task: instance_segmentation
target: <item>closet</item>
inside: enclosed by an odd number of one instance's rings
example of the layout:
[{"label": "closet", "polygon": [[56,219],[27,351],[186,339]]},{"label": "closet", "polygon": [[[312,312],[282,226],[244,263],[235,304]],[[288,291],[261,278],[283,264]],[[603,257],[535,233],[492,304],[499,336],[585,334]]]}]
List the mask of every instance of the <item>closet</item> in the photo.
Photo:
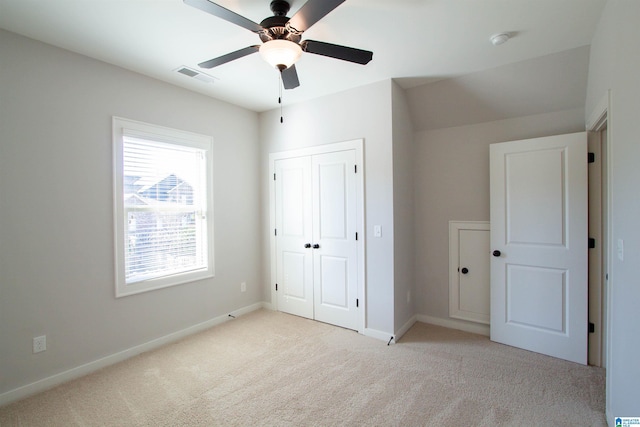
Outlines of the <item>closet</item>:
[{"label": "closet", "polygon": [[360,230],[362,213],[361,174],[363,165],[359,166],[357,145],[342,143],[271,155],[273,182],[271,197],[273,231],[272,240],[272,274],[277,310],[355,330],[361,329],[361,318],[358,314],[361,307],[361,271],[362,257],[361,253],[363,234]]}]

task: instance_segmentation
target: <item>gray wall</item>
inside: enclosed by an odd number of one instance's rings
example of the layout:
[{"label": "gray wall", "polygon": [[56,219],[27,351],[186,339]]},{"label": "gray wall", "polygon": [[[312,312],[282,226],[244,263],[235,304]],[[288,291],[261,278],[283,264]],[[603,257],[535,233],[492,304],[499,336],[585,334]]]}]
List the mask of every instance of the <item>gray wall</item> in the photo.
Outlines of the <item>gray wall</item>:
[{"label": "gray wall", "polygon": [[414,229],[416,244],[415,257],[416,273],[416,311],[419,314],[448,320],[449,294],[448,260],[449,249],[448,222],[452,220],[461,221],[489,221],[489,144],[498,142],[584,131],[584,115],[582,108],[502,120],[485,123],[419,132],[415,133],[415,225]]},{"label": "gray wall", "polygon": [[[610,0],[605,7],[591,46],[586,112],[587,118],[591,115],[602,97],[611,89],[611,108],[608,122],[609,130],[611,194],[611,206],[610,217],[613,228],[611,238],[613,243],[609,279],[610,296],[609,325],[609,353],[607,371],[607,418],[611,426],[616,416],[637,416],[640,412],[640,403],[638,387],[640,383],[640,365],[637,358],[640,353],[640,309],[640,291],[637,268],[640,263],[640,228],[638,224],[640,201],[638,195],[640,147],[638,140],[640,133],[640,84],[638,78],[640,67],[640,50],[637,45],[640,38],[640,2],[633,0]],[[615,253],[618,238],[624,241],[624,261],[620,260]]]},{"label": "gray wall", "polygon": [[415,242],[414,235],[414,152],[413,129],[406,93],[399,85],[393,82],[392,89],[393,181],[394,255],[394,333],[405,332],[401,330],[415,314],[413,301],[415,293],[415,281],[414,258]]},{"label": "gray wall", "polygon": [[[364,138],[366,231],[367,317],[365,327],[391,336],[394,331],[394,275],[393,252],[394,248],[392,130],[391,116],[392,112],[392,81],[385,81],[288,107],[284,109],[284,123],[280,123],[280,110],[274,110],[260,114],[260,127],[262,158],[263,227],[262,231],[265,266],[263,273],[265,300],[271,301],[270,266],[268,245],[269,225],[268,157],[269,153],[350,140]],[[373,224],[382,225],[382,238],[373,238]]]},{"label": "gray wall", "polygon": [[458,327],[466,327],[465,322],[449,318],[448,307],[449,296],[448,257],[449,244],[448,221],[489,221],[489,144],[498,142],[584,131],[584,113],[589,57],[589,48],[585,46],[463,76],[442,80],[408,89],[406,94],[414,129],[414,195],[415,274],[416,288],[415,311],[432,321]]},{"label": "gray wall", "polygon": [[[0,394],[18,387],[220,316],[262,300],[261,251],[254,241],[260,234],[260,205],[258,129],[258,114],[121,69],[0,30],[0,229]],[[111,119],[113,115],[214,136],[214,196],[216,278],[117,299],[114,295],[114,260]],[[47,352],[32,355],[32,336],[47,335]],[[247,293],[240,293],[240,281],[247,281]]]}]

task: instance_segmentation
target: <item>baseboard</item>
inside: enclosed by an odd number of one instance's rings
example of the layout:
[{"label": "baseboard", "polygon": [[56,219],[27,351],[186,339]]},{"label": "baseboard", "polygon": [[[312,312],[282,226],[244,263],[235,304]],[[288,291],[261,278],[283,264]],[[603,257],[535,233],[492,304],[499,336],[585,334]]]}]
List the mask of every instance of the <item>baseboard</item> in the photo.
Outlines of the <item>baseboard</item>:
[{"label": "baseboard", "polygon": [[394,341],[400,340],[403,335],[415,324],[417,320],[417,316],[413,315],[396,333],[395,336]]},{"label": "baseboard", "polygon": [[395,341],[395,337],[393,334],[386,332],[376,330],[369,328],[365,328],[363,332],[363,335],[377,339],[388,343],[392,343]]},{"label": "baseboard", "polygon": [[0,394],[0,406],[5,405],[51,388],[135,356],[144,352],[149,351],[231,320],[230,314],[237,317],[265,307],[266,303],[260,302],[232,311],[228,314],[222,315],[184,329],[150,341],[113,354],[82,365]]},{"label": "baseboard", "polygon": [[[262,308],[270,309],[270,303],[269,305],[268,303],[269,307],[266,307],[267,303],[263,302],[259,302],[254,304],[229,312],[236,317],[244,315]],[[220,316],[216,318],[215,319],[223,318],[225,316]]]},{"label": "baseboard", "polygon": [[390,344],[395,344],[413,325],[417,320],[417,316],[413,316],[394,334],[389,333],[376,330],[369,328],[364,329],[363,335],[378,339],[386,342]]},{"label": "baseboard", "polygon": [[482,324],[478,324],[470,322],[457,320],[440,318],[426,315],[416,315],[417,321],[418,321],[439,326],[460,330],[467,332],[490,336],[490,329],[489,325]]}]

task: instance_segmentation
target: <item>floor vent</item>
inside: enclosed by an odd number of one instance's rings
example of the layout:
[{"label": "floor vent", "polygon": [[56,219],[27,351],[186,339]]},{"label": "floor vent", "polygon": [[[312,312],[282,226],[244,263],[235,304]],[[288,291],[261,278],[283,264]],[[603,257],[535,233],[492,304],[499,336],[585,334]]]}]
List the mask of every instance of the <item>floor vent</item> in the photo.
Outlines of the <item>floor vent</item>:
[{"label": "floor vent", "polygon": [[194,78],[203,82],[208,83],[213,83],[217,78],[185,66],[181,66],[174,71],[178,71],[177,72],[189,77]]}]

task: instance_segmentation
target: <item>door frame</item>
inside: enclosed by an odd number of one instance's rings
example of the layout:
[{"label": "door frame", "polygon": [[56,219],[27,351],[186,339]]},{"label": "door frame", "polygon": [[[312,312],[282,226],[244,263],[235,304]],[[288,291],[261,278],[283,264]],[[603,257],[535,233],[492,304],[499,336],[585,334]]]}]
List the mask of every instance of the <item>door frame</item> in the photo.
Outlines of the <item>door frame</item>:
[{"label": "door frame", "polygon": [[275,162],[278,160],[344,151],[355,150],[355,155],[357,167],[356,180],[356,217],[358,238],[356,242],[357,252],[357,297],[359,302],[358,311],[358,332],[363,334],[365,329],[366,309],[366,278],[365,261],[366,257],[365,230],[364,175],[365,168],[363,147],[364,139],[356,139],[347,141],[327,144],[279,152],[269,153],[269,202],[270,224],[269,228],[270,250],[270,296],[272,309],[278,311],[278,305],[276,289],[277,273],[275,228],[276,220],[275,187],[274,177],[275,171]]},{"label": "door frame", "polygon": [[[611,103],[612,99],[611,91],[607,90],[590,114],[587,119],[585,129],[590,132],[606,132],[606,144],[600,147],[604,149],[603,157],[605,161],[602,165],[603,169],[602,182],[603,186],[602,190],[605,196],[602,200],[603,208],[606,212],[606,221],[602,225],[606,237],[603,241],[602,249],[603,253],[602,259],[609,268],[605,273],[609,278],[605,280],[602,305],[603,334],[602,339],[602,366],[609,370],[612,362],[610,340],[612,331],[610,322],[612,310],[611,303],[611,294],[614,281],[612,266],[613,249],[612,210],[612,160],[613,156]],[[606,390],[611,390],[610,376],[606,374]],[[610,403],[609,398],[610,393],[606,393],[606,409],[609,414]]]}]

